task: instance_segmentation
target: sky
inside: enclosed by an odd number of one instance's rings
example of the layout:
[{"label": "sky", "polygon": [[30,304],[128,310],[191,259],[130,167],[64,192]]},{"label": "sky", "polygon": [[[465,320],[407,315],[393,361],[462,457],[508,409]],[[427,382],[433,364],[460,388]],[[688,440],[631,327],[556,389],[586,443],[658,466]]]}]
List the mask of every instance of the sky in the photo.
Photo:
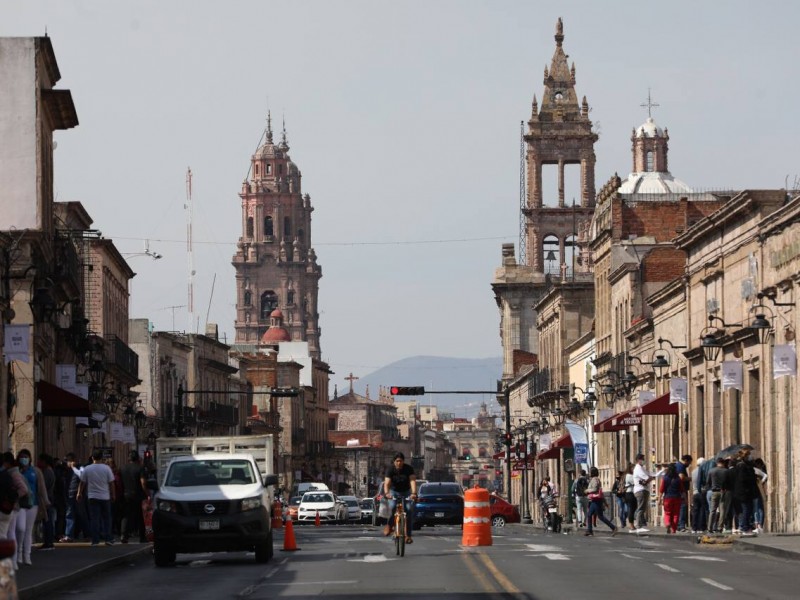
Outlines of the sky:
[{"label": "sky", "polygon": [[[653,118],[670,133],[669,171],[696,189],[781,188],[800,177],[797,116],[800,3],[768,1],[695,2],[478,0],[396,1],[0,0],[0,36],[51,36],[62,78],[56,87],[71,90],[80,126],[55,134],[55,200],[83,202],[104,237],[113,239],[137,274],[131,285],[131,318],[149,318],[157,330],[192,330],[187,318],[186,171],[193,172],[195,310],[202,331],[212,321],[232,343],[235,300],[233,253],[242,230],[239,191],[271,110],[274,130],[286,127],[291,157],[303,173],[303,188],[313,203],[312,242],[323,272],[319,297],[322,355],[342,388],[346,373],[364,376],[396,360],[417,355],[477,358],[500,356],[499,314],[490,285],[505,242],[519,244],[520,123],[529,119],[533,94],[541,100],[544,67],[551,63],[557,18],[564,19],[565,51],[576,65],[577,95],[587,97],[599,136],[595,177],[598,190],[615,172],[624,178],[631,169],[631,130],[646,120],[648,89],[655,104]],[[146,246],[164,257],[155,261],[143,253]]]}]

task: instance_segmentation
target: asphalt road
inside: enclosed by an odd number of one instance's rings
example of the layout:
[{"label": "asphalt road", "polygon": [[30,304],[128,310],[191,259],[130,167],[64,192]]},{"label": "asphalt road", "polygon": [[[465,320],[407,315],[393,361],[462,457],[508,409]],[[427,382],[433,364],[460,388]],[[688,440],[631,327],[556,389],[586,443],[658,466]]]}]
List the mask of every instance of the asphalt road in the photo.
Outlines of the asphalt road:
[{"label": "asphalt road", "polygon": [[602,528],[593,538],[537,532],[529,528],[511,527],[494,531],[493,546],[462,548],[459,527],[422,528],[402,558],[396,556],[393,543],[375,528],[358,526],[295,527],[298,552],[282,552],[283,537],[277,535],[275,559],[267,565],[256,565],[252,553],[179,555],[176,567],[156,568],[147,556],[49,596],[53,598],[136,600],[153,597],[200,600],[291,598],[300,600],[323,597],[331,599],[360,598],[467,600],[532,599],[541,600],[621,598],[674,599],[678,597],[729,600],[741,598],[798,598],[794,574],[798,563],[765,556],[736,553],[727,548],[697,546],[683,539],[637,537],[623,532],[613,539]]}]

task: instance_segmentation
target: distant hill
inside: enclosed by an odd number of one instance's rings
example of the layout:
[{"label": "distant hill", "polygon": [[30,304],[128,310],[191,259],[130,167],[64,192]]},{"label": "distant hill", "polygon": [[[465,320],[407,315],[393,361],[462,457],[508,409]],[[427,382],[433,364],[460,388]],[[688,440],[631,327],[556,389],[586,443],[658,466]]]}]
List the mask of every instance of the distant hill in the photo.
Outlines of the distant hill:
[{"label": "distant hill", "polygon": [[[377,399],[380,386],[389,387],[393,385],[408,386],[424,386],[427,391],[492,391],[496,389],[496,381],[502,377],[502,357],[494,357],[482,359],[473,359],[427,356],[416,356],[399,360],[353,382],[353,391],[364,396],[369,386],[369,398]],[[476,394],[428,394],[417,399],[420,405],[436,405],[440,411],[453,413],[455,417],[472,418],[477,414],[481,403],[485,402],[490,414],[500,414],[500,408],[496,401],[494,393],[480,395]],[[342,378],[334,378],[331,383],[331,394],[335,383],[340,395],[348,392],[351,384]],[[398,399],[413,399],[410,397],[398,397]]]}]

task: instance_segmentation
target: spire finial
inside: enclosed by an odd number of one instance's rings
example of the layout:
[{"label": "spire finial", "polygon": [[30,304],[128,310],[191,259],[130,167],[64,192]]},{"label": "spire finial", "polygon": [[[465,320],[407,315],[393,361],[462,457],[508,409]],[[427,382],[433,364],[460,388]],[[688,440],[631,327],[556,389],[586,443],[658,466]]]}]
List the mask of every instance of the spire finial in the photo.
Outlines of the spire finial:
[{"label": "spire finial", "polygon": [[283,117],[282,120],[282,130],[281,145],[284,149],[288,150],[288,143],[286,127],[285,122],[285,117]]},{"label": "spire finial", "polygon": [[650,88],[648,88],[648,93],[647,102],[639,105],[644,108],[646,107],[648,111],[648,118],[652,118],[651,110],[655,107],[659,107],[659,104],[652,101]]},{"label": "spire finial", "polygon": [[561,46],[564,39],[563,27],[563,23],[561,18],[559,17],[557,22],[556,29],[555,39],[557,46]]},{"label": "spire finial", "polygon": [[273,143],[273,136],[271,124],[271,112],[269,109],[268,111],[267,125],[266,136],[266,141],[269,143]]}]

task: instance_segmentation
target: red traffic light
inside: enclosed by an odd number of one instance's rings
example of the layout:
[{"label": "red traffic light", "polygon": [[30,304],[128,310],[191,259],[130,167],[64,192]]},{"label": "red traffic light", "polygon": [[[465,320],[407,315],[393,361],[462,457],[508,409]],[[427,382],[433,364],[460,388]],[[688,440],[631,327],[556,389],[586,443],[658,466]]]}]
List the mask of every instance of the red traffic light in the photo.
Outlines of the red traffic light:
[{"label": "red traffic light", "polygon": [[390,386],[390,393],[394,396],[400,396],[404,395],[415,396],[424,395],[425,391],[424,387],[420,386],[415,386],[411,387],[405,386]]}]

